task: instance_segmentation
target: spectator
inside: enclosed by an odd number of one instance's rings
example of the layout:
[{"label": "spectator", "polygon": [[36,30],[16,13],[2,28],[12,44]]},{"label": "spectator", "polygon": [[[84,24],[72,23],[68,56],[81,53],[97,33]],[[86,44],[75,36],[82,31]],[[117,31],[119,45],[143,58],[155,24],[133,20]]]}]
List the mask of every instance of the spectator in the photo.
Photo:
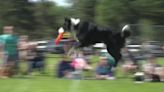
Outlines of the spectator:
[{"label": "spectator", "polygon": [[107,57],[100,57],[100,60],[96,69],[96,78],[99,79],[108,79],[109,76],[108,75],[109,71],[108,67],[109,68],[108,64],[108,60]]},{"label": "spectator", "polygon": [[67,56],[63,55],[62,58],[62,59],[59,63],[57,67],[57,77],[59,78],[63,78],[63,77],[67,78],[71,78],[71,72],[74,70],[72,66],[71,65],[71,61]]},{"label": "spectator", "polygon": [[5,66],[4,64],[5,69],[7,69],[7,74],[4,76],[9,77],[11,76],[18,71],[18,37],[14,35],[14,30],[13,32],[14,27],[12,26],[6,26],[4,27],[3,28],[4,35],[3,33],[0,37],[0,43],[3,44],[5,54],[5,58],[6,56],[7,58],[5,62]]},{"label": "spectator", "polygon": [[42,73],[44,73],[45,63],[45,53],[42,51],[37,50],[36,54],[36,58],[37,66],[38,70]]},{"label": "spectator", "polygon": [[[21,62],[20,61],[21,66],[22,64],[26,66],[28,66],[28,61],[27,63],[28,60],[27,59],[29,48],[28,36],[24,35],[23,35],[19,37],[18,50],[19,48],[19,59]],[[27,74],[28,70],[27,71],[27,67],[20,67],[21,73],[26,74]]]},{"label": "spectator", "polygon": [[76,51],[78,52],[75,52],[72,58],[73,58],[71,65],[72,65],[72,66],[75,70],[76,71],[72,72],[74,80],[75,79],[79,79],[83,78],[82,74],[83,76],[83,70],[92,70],[92,68],[87,61],[84,56],[82,52],[80,51]]},{"label": "spectator", "polygon": [[132,53],[127,49],[129,48],[125,48],[124,51],[124,59],[125,61],[123,65],[122,66],[122,72],[126,75],[129,73],[134,73],[138,71],[139,71],[139,64],[137,60],[136,60],[134,55],[132,55]]},{"label": "spectator", "polygon": [[137,70],[137,64],[136,66],[133,62],[129,61],[126,61],[122,66],[122,72],[126,75],[129,73],[135,73]]},{"label": "spectator", "polygon": [[28,40],[28,36],[22,35],[24,36],[20,36],[19,43],[19,59],[23,61],[27,61],[27,57],[29,48]]},{"label": "spectator", "polygon": [[44,73],[44,69],[45,61],[44,63],[45,58],[44,54],[42,51],[38,51],[36,48],[36,45],[35,44],[32,46],[31,47],[28,54],[28,64],[29,62],[28,73],[31,74],[36,68],[39,72]]},{"label": "spectator", "polygon": [[131,63],[135,65],[138,66],[137,68],[139,69],[139,64],[138,60],[136,59],[135,55],[132,55],[134,54],[127,49],[129,48],[125,48],[124,50],[125,52],[123,53],[127,53],[126,54],[125,58],[127,58],[127,60],[133,62]]},{"label": "spectator", "polygon": [[154,82],[164,81],[164,67],[160,66],[162,65],[157,64],[156,58],[152,55],[151,54],[148,58],[148,59],[147,63],[143,65],[143,70],[145,74],[146,81],[156,81]]},{"label": "spectator", "polygon": [[102,50],[100,54],[101,54],[102,57],[106,57],[108,62],[107,61],[108,71],[108,79],[115,79],[114,75],[115,69],[114,64],[115,66],[115,59],[106,51],[108,50]]}]

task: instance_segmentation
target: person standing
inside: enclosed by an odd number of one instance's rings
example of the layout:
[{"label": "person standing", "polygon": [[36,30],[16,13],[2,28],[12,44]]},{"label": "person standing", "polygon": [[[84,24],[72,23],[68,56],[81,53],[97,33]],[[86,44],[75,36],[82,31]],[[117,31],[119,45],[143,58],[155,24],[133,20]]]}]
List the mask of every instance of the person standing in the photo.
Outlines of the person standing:
[{"label": "person standing", "polygon": [[[4,51],[6,59],[5,58],[4,64],[4,68],[5,66],[4,71],[4,76],[9,77],[10,77],[15,74],[18,70],[18,38],[15,34],[14,36],[14,27],[12,26],[4,26],[3,29],[4,34],[0,35],[0,43],[3,44]],[[7,71],[5,70],[6,68],[7,70]]]},{"label": "person standing", "polygon": [[19,43],[18,49],[19,47],[19,57],[21,61],[27,61],[27,57],[29,48],[28,36],[24,35],[23,35],[19,37],[19,42],[18,45]]}]

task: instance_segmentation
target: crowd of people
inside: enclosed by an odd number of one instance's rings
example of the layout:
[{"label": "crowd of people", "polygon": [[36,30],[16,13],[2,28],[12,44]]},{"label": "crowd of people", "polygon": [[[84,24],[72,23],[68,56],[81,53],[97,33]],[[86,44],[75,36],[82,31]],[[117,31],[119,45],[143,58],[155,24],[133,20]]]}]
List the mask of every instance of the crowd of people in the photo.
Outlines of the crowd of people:
[{"label": "crowd of people", "polygon": [[[128,59],[126,59],[124,63],[121,68],[121,69],[125,76],[129,74],[129,73],[134,74],[134,80],[138,82],[138,81],[141,82],[146,81],[159,82],[163,82],[164,80],[164,67],[162,65],[158,64],[156,56],[152,54],[148,53],[148,56],[147,54],[144,61],[142,61],[136,60],[133,55],[130,54],[132,53],[127,52],[128,56],[127,54]],[[125,49],[126,51],[128,50],[126,49]]]},{"label": "crowd of people", "polygon": [[[85,58],[88,56],[86,56],[80,51],[75,51],[75,52],[71,57],[66,55],[63,55],[63,59],[59,62],[56,72],[57,70],[57,77],[60,78],[77,79],[81,79],[86,78],[84,75],[85,72],[92,71],[94,76],[93,77],[92,75],[93,79],[104,80],[112,80],[116,79],[116,73],[115,75],[116,70],[114,65],[115,61],[114,58],[107,53],[103,53],[103,52],[99,54],[99,59],[95,68],[95,65],[92,65],[92,61],[89,60],[91,59]],[[124,55],[125,53],[127,54],[126,57],[124,57],[123,63],[122,63],[118,66],[124,76],[130,75],[134,75],[133,76],[134,81],[140,82],[143,81],[162,82],[164,81],[164,67],[158,64],[157,60],[155,56],[151,54],[149,56],[148,55],[144,61],[135,60],[134,56],[130,55],[132,54],[127,51],[127,48],[123,49],[125,50]]]},{"label": "crowd of people", "polygon": [[28,42],[28,36],[17,36],[14,32],[14,27],[12,26],[4,26],[3,29],[3,33],[4,34],[0,35],[0,58],[1,56],[0,65],[0,77],[2,78],[6,78],[11,77],[20,73],[21,72],[20,67],[20,63],[24,63],[29,67],[22,73],[26,74],[30,74],[36,67],[39,68],[40,71],[43,71],[44,60],[44,56],[42,52],[41,51],[37,51],[36,48],[37,44],[32,43]]},{"label": "crowd of people", "polygon": [[[22,72],[20,68],[20,63],[24,63],[28,66],[23,73],[29,75],[33,73],[33,71],[37,70],[42,73],[44,73],[45,62],[44,62],[46,57],[44,52],[36,49],[37,44],[36,43],[32,43],[28,41],[28,36],[22,35],[24,36],[19,36],[15,35],[13,26],[4,26],[3,29],[3,33],[0,37],[0,78],[6,78],[11,77],[18,74]],[[92,63],[91,59],[87,56],[84,55],[82,51],[78,50],[74,50],[71,54],[64,54],[62,55],[62,59],[58,64],[55,71],[58,78],[77,79],[81,79],[85,78],[83,74],[85,73],[83,72],[90,72],[94,75],[94,79],[105,80],[113,80],[116,78],[115,71],[115,61],[113,57],[107,53],[107,51],[100,53],[98,63],[97,61],[96,68]],[[134,56],[129,52],[127,48],[123,49],[125,50],[124,55],[126,52],[126,57],[128,57],[124,60],[125,62],[120,66],[121,65],[118,66],[124,74],[125,76],[129,74],[134,74],[134,77],[135,81],[164,81],[164,67],[158,64],[155,56],[151,55],[149,55],[145,61],[146,61],[146,63],[142,63],[137,60],[135,60]]]},{"label": "crowd of people", "polygon": [[60,62],[57,67],[57,77],[61,78],[76,79],[83,79],[84,77],[83,73],[86,72],[90,71],[94,72],[95,70],[95,78],[98,79],[115,79],[115,76],[114,78],[112,69],[114,64],[111,61],[111,59],[105,56],[102,56],[100,57],[96,68],[93,66],[92,65],[92,60],[91,62],[89,58],[88,60],[88,56],[86,56],[80,51],[75,51],[71,57],[66,55],[64,55],[62,60]]}]

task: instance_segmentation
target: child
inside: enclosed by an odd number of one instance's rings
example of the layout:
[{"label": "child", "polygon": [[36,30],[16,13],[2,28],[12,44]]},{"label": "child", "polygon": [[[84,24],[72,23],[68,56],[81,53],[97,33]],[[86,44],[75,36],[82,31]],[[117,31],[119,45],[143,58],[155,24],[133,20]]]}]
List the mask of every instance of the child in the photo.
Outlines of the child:
[{"label": "child", "polygon": [[115,79],[114,74],[115,70],[115,66],[114,66],[116,62],[115,63],[115,59],[106,51],[108,50],[102,50],[100,54],[101,56],[106,58],[107,62],[108,70],[108,75],[110,76],[107,78],[112,80]]},{"label": "child", "polygon": [[108,76],[109,70],[109,69],[107,57],[100,57],[100,62],[99,62],[97,67],[96,70],[96,78],[99,79],[108,79],[109,74]]},{"label": "child", "polygon": [[72,72],[73,79],[82,79],[83,70],[88,70],[92,68],[87,64],[86,58],[85,60],[83,53],[79,51],[77,52],[76,52],[71,63],[71,65],[75,70],[76,71]]}]

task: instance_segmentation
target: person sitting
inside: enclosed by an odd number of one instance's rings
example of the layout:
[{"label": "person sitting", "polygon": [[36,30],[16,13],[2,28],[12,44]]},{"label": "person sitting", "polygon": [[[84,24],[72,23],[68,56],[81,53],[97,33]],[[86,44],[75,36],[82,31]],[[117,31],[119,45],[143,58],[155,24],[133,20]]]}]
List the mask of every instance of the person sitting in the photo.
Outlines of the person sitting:
[{"label": "person sitting", "polygon": [[58,63],[57,68],[57,77],[60,78],[65,78],[63,77],[67,78],[71,78],[71,73],[69,72],[72,72],[74,70],[72,66],[71,65],[71,60],[65,55],[63,55],[62,58],[62,60]]},{"label": "person sitting", "polygon": [[115,63],[116,63],[114,58],[109,54],[108,55],[107,50],[102,50],[100,54],[100,56],[105,57],[106,57],[108,62],[107,63],[109,73],[108,71],[108,73],[109,77],[107,78],[111,79],[115,79],[115,74],[114,76],[115,70],[115,66],[114,68]]},{"label": "person sitting", "polygon": [[123,60],[125,61],[121,68],[122,71],[124,75],[127,75],[129,73],[137,73],[135,72],[139,71],[139,62],[136,60],[134,55],[132,55],[132,53],[127,49],[129,48],[124,48],[123,53],[124,53],[123,56],[124,54],[123,58],[124,56]]},{"label": "person sitting", "polygon": [[[36,57],[36,49],[34,48],[30,48],[29,52],[27,56],[28,64],[29,64],[28,67],[28,74],[31,74],[36,65],[35,59]],[[31,47],[32,47],[32,46],[31,45]]]},{"label": "person sitting", "polygon": [[134,73],[138,70],[137,69],[138,66],[134,64],[134,63],[130,61],[126,61],[122,66],[121,71],[122,69],[122,72],[126,75],[129,73]]},{"label": "person sitting", "polygon": [[71,66],[75,69],[73,73],[72,71],[72,75],[73,79],[82,79],[83,70],[87,70],[91,68],[92,67],[89,67],[85,58],[82,52],[80,51],[76,51],[73,56],[72,59]]},{"label": "person sitting", "polygon": [[33,48],[29,53],[29,54],[28,58],[29,56],[28,61],[29,59],[28,63],[29,61],[29,66],[28,73],[32,73],[34,69],[37,69],[40,73],[44,73],[44,68],[45,64],[44,60],[45,62],[45,57],[43,52],[38,50],[35,48]]},{"label": "person sitting", "polygon": [[96,69],[96,79],[107,79],[109,77],[108,72],[109,74],[109,70],[108,67],[109,69],[107,57],[100,57],[100,60]]},{"label": "person sitting", "polygon": [[146,81],[150,81],[157,82],[164,81],[164,67],[160,66],[162,65],[157,64],[157,62],[155,56],[151,55],[148,57],[148,59],[147,63],[143,65],[143,71],[145,74],[145,79]]},{"label": "person sitting", "polygon": [[37,69],[42,73],[44,73],[45,63],[45,55],[43,51],[37,50],[36,53],[35,62],[36,60]]}]

